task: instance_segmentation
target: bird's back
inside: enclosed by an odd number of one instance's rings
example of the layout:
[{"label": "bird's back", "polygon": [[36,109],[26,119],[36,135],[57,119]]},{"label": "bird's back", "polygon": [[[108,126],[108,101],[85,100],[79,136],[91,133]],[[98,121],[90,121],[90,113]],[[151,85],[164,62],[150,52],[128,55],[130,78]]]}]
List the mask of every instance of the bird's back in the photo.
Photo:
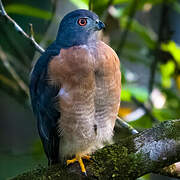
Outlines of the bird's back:
[{"label": "bird's back", "polygon": [[49,69],[50,83],[61,88],[57,97],[58,101],[58,108],[61,113],[61,117],[59,120],[59,131],[61,138],[60,154],[63,156],[79,153],[86,154],[94,150],[106,141],[110,142],[113,134],[113,130],[117,113],[118,111],[120,100],[120,81],[121,77],[119,64],[119,60],[115,52],[111,48],[101,41],[99,41],[86,45],[76,46],[66,49],[61,49],[61,52],[59,56],[55,56],[51,61],[49,65]]}]

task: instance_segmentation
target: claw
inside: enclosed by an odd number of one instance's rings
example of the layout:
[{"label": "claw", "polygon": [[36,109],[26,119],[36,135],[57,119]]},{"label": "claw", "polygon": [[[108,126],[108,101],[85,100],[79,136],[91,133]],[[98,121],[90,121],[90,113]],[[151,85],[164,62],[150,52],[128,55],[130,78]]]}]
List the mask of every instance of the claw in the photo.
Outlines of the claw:
[{"label": "claw", "polygon": [[86,170],[82,159],[85,159],[90,160],[91,156],[87,155],[82,156],[78,155],[76,155],[75,158],[74,158],[70,160],[68,160],[66,161],[67,165],[74,163],[77,161],[78,161],[81,169],[81,171],[86,177],[87,175]]},{"label": "claw", "polygon": [[81,157],[83,158],[81,159],[85,159],[90,161],[91,157],[90,155],[85,155]]},{"label": "claw", "polygon": [[74,158],[70,160],[68,160],[66,161],[67,165],[71,164],[76,162],[77,160],[78,159]]},{"label": "claw", "polygon": [[87,175],[86,171],[82,173],[83,175],[87,176]]}]

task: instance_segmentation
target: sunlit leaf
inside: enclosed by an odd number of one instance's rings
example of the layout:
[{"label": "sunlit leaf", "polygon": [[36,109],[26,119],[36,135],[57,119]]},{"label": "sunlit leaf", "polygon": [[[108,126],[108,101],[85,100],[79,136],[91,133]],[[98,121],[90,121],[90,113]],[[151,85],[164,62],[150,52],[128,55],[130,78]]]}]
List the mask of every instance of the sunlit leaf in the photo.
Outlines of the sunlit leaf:
[{"label": "sunlit leaf", "polygon": [[175,65],[173,61],[169,61],[165,64],[161,64],[160,67],[160,69],[162,77],[162,85],[167,88],[171,87],[171,75],[174,73],[175,69]]},{"label": "sunlit leaf", "polygon": [[161,46],[162,50],[169,52],[170,52],[180,67],[180,48],[174,41],[170,41],[167,43],[162,43]]},{"label": "sunlit leaf", "polygon": [[113,4],[117,4],[128,3],[132,2],[132,0],[114,0],[113,3]]},{"label": "sunlit leaf", "polygon": [[88,9],[88,5],[89,1],[87,0],[78,0],[78,3],[77,0],[70,0],[70,2],[74,4],[77,8]]},{"label": "sunlit leaf", "polygon": [[147,174],[137,179],[138,180],[150,180],[150,174]]},{"label": "sunlit leaf", "polygon": [[135,98],[142,102],[146,101],[148,98],[148,92],[146,88],[133,86],[125,86],[122,88],[121,95],[121,100],[124,101],[130,101],[132,96],[137,97]]},{"label": "sunlit leaf", "polygon": [[9,4],[11,5],[7,5],[5,8],[7,12],[8,13],[12,13],[28,16],[30,16],[43,19],[48,20],[50,20],[52,16],[52,13],[51,12],[36,8],[28,5],[22,4]]}]

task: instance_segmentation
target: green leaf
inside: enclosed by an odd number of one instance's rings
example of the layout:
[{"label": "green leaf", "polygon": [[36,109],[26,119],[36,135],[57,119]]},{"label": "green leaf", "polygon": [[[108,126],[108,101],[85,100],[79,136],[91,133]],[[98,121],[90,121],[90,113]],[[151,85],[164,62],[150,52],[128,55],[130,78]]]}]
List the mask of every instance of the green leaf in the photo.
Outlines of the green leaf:
[{"label": "green leaf", "polygon": [[167,43],[162,43],[161,45],[161,49],[165,51],[172,53],[171,54],[174,58],[180,67],[180,48],[174,41],[170,41]]},{"label": "green leaf", "polygon": [[69,1],[77,7],[77,8],[84,9],[88,9],[88,5],[89,1],[87,0],[78,0],[78,3],[77,0],[71,0]]},{"label": "green leaf", "polygon": [[13,13],[21,15],[30,16],[43,19],[48,20],[50,20],[52,16],[52,13],[51,12],[36,8],[28,5],[22,4],[10,4],[12,5],[7,5],[5,8],[8,14],[9,13]]},{"label": "green leaf", "polygon": [[119,4],[128,3],[132,2],[132,0],[114,0],[113,3],[114,4]]},{"label": "green leaf", "polygon": [[131,99],[131,93],[126,89],[122,89],[121,92],[121,100],[124,101],[130,101]]},{"label": "green leaf", "polygon": [[169,108],[165,108],[161,109],[153,109],[153,113],[158,120],[163,121],[173,119],[178,119],[179,117],[179,112],[178,114],[177,110]]},{"label": "green leaf", "polygon": [[161,64],[160,67],[160,69],[162,77],[162,85],[167,88],[170,88],[171,86],[171,77],[173,74],[175,70],[175,65],[173,61],[169,61],[165,64]]},{"label": "green leaf", "polygon": [[143,116],[139,119],[135,121],[130,122],[129,124],[136,129],[138,128],[139,129],[151,128],[152,126],[152,121],[148,115],[145,115]]},{"label": "green leaf", "polygon": [[146,88],[134,86],[125,86],[122,88],[121,95],[121,100],[124,101],[130,101],[132,96],[137,97],[135,98],[142,102],[146,101],[148,98],[148,92]]}]

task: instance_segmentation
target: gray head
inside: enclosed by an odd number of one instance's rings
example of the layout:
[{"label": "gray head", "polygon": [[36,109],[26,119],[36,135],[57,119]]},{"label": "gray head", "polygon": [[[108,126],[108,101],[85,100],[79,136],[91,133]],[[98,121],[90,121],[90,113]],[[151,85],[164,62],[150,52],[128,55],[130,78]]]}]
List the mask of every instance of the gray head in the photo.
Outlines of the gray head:
[{"label": "gray head", "polygon": [[78,9],[67,14],[62,20],[60,24],[56,40],[56,43],[62,47],[67,47],[67,48],[72,46],[85,44],[89,42],[90,41],[95,41],[96,39],[96,32],[104,28],[105,27],[104,23],[100,21],[98,16],[94,13],[90,11],[82,9]]}]

